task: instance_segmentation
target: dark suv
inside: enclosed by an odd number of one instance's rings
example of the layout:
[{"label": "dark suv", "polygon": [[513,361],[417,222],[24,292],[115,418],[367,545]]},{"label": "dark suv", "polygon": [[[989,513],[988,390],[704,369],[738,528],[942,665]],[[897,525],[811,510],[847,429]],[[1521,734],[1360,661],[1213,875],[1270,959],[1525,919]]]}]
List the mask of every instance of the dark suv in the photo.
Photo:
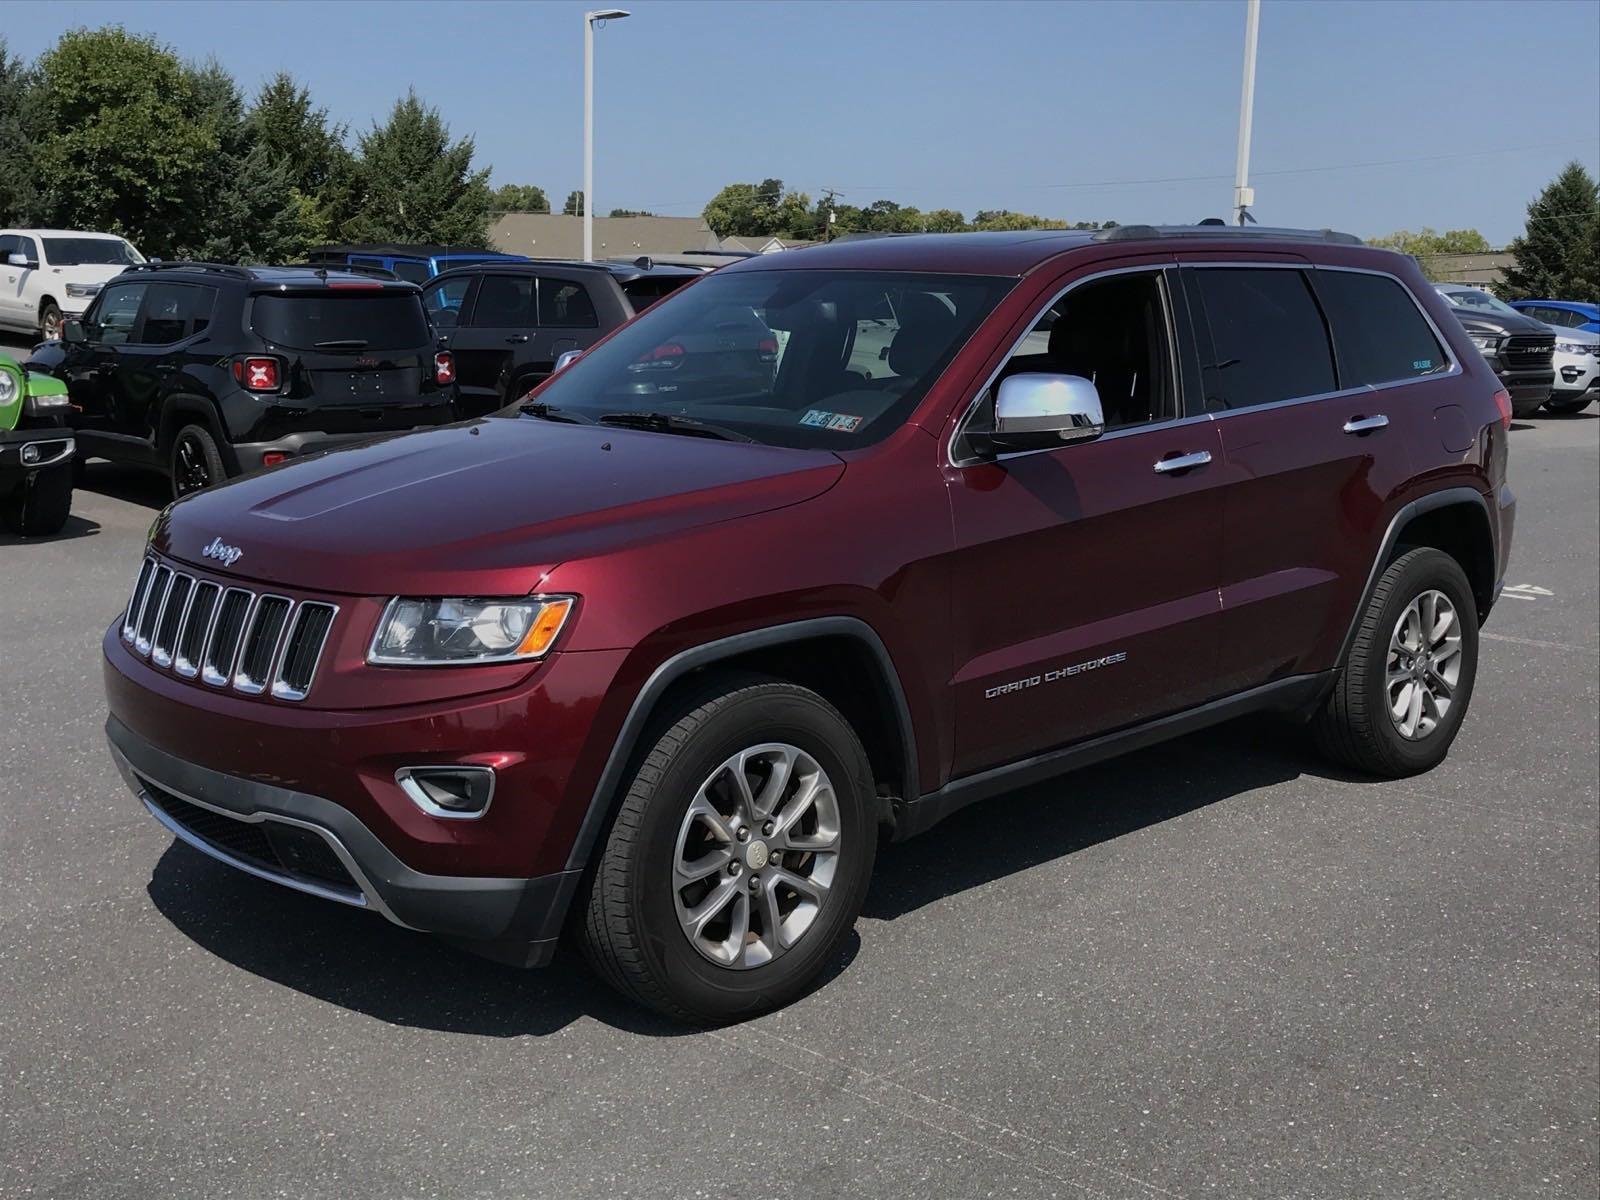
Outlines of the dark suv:
[{"label": "dark suv", "polygon": [[80,463],[87,456],[154,468],[167,474],[178,497],[236,475],[329,447],[460,419],[453,361],[437,344],[415,285],[320,268],[239,267],[199,263],[147,263],[130,269],[107,284],[79,322],[67,322],[63,339],[37,348],[29,364],[67,382]]},{"label": "dark suv", "polygon": [[1443,283],[1435,288],[1449,303],[1455,317],[1504,385],[1516,416],[1529,417],[1550,400],[1555,381],[1554,359],[1555,337],[1550,327],[1520,312],[1479,288]]},{"label": "dark suv", "polygon": [[[1335,233],[1126,226],[1112,231],[979,233],[842,242],[725,267],[636,318],[548,381],[522,410],[332,454],[184,499],[157,521],[125,607],[104,636],[109,742],[130,786],[156,820],[202,852],[270,880],[532,965],[568,930],[609,983],[685,1019],[727,1020],[786,1003],[815,981],[857,918],[881,839],[916,834],[967,803],[1242,714],[1269,711],[1308,719],[1324,751],[1354,769],[1395,777],[1433,768],[1451,747],[1475,688],[1479,627],[1500,594],[1515,510],[1506,482],[1509,397],[1413,260]],[[769,369],[737,394],[716,382],[650,393],[635,368],[669,345],[712,356],[728,313],[754,313],[778,346]],[[1037,794],[991,805],[1025,839]]]},{"label": "dark suv", "polygon": [[702,276],[701,270],[642,262],[549,262],[481,264],[443,272],[423,289],[428,313],[456,358],[464,401],[477,412],[487,412],[521,396],[549,376],[563,353],[585,349],[672,291]]}]

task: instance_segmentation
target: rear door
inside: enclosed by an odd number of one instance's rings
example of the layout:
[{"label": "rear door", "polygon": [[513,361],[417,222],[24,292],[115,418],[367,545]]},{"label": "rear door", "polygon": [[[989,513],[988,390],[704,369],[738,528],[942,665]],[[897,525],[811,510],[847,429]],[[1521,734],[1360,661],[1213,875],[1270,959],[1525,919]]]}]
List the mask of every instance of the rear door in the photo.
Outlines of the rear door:
[{"label": "rear door", "polygon": [[[464,310],[448,340],[455,359],[458,378],[464,398],[480,412],[498,407],[514,361],[519,362],[538,357],[536,280],[533,275],[485,272],[477,276],[477,285],[469,308]],[[433,292],[440,304],[448,301],[444,292]]]},{"label": "rear door", "polygon": [[[1246,264],[1188,260],[1184,272],[1197,327],[1204,409],[1214,418],[1225,455],[1222,578],[1221,682],[1230,693],[1332,666],[1370,569],[1395,493],[1410,477],[1407,428],[1432,415],[1412,411],[1422,400],[1401,391],[1380,395],[1368,387],[1356,364],[1356,327],[1349,329],[1347,354],[1337,359],[1328,318],[1309,264],[1288,258]],[[1364,302],[1387,305],[1367,318],[1368,327],[1380,327],[1397,313],[1396,300],[1416,312],[1407,292],[1390,277],[1369,277],[1401,292],[1375,295]],[[1342,310],[1359,312],[1363,301],[1342,272],[1331,288]],[[1444,368],[1443,350],[1414,349],[1416,378]]]}]

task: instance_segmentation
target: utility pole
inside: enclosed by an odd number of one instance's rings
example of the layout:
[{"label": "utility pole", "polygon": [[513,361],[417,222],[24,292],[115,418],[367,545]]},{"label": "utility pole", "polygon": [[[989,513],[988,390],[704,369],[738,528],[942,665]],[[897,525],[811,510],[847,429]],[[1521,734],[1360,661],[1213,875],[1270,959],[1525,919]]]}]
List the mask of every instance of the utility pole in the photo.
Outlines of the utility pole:
[{"label": "utility pole", "polygon": [[834,203],[837,193],[835,189],[823,187],[822,208],[825,214],[824,221],[823,240],[825,244],[833,239]]},{"label": "utility pole", "polygon": [[1242,226],[1255,220],[1248,210],[1254,203],[1253,189],[1248,186],[1248,178],[1260,6],[1260,0],[1246,0],[1246,18],[1243,74],[1239,121],[1235,187],[1234,192],[1234,224]]}]

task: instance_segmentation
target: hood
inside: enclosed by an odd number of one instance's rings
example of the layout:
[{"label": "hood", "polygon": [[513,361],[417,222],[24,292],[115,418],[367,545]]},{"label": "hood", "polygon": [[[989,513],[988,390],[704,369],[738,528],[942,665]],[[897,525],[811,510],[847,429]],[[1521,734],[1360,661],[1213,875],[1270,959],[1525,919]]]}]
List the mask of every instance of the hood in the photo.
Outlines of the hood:
[{"label": "hood", "polygon": [[1585,330],[1565,327],[1547,326],[1555,335],[1557,343],[1567,343],[1589,347],[1600,345],[1600,334]]},{"label": "hood", "polygon": [[1544,323],[1521,314],[1511,315],[1484,309],[1463,308],[1450,305],[1450,310],[1467,332],[1476,333],[1509,334],[1516,333],[1550,334],[1553,329]]},{"label": "hood", "polygon": [[[528,593],[556,564],[671,535],[683,529],[736,519],[811,499],[836,483],[845,466],[834,454],[612,428],[558,424],[527,418],[489,418],[336,450],[246,476],[168,506],[153,531],[154,548],[204,570],[291,588],[350,594],[505,595]],[[201,552],[216,539],[240,552],[227,568]]]}]

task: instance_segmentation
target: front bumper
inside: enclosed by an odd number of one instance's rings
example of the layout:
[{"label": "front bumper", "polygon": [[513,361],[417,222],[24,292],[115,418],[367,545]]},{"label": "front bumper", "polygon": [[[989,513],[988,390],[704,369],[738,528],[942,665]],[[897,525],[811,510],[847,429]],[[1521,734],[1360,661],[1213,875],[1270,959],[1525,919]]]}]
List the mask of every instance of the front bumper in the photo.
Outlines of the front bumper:
[{"label": "front bumper", "polygon": [[1508,368],[1496,357],[1491,364],[1501,384],[1510,396],[1514,415],[1519,417],[1533,414],[1549,399],[1556,377],[1553,368],[1545,367],[1534,370]]},{"label": "front bumper", "polygon": [[75,442],[70,430],[59,425],[0,431],[0,474],[11,474],[15,472],[30,472],[70,460],[75,452]]},{"label": "front bumper", "polygon": [[578,878],[577,871],[525,878],[432,875],[415,871],[403,864],[364,823],[344,807],[317,796],[219,772],[182,760],[154,746],[112,715],[105,726],[113,757],[126,782],[152,816],[183,841],[213,858],[248,873],[321,898],[372,909],[399,926],[473,943],[500,958],[510,958],[530,967],[549,960]]}]

